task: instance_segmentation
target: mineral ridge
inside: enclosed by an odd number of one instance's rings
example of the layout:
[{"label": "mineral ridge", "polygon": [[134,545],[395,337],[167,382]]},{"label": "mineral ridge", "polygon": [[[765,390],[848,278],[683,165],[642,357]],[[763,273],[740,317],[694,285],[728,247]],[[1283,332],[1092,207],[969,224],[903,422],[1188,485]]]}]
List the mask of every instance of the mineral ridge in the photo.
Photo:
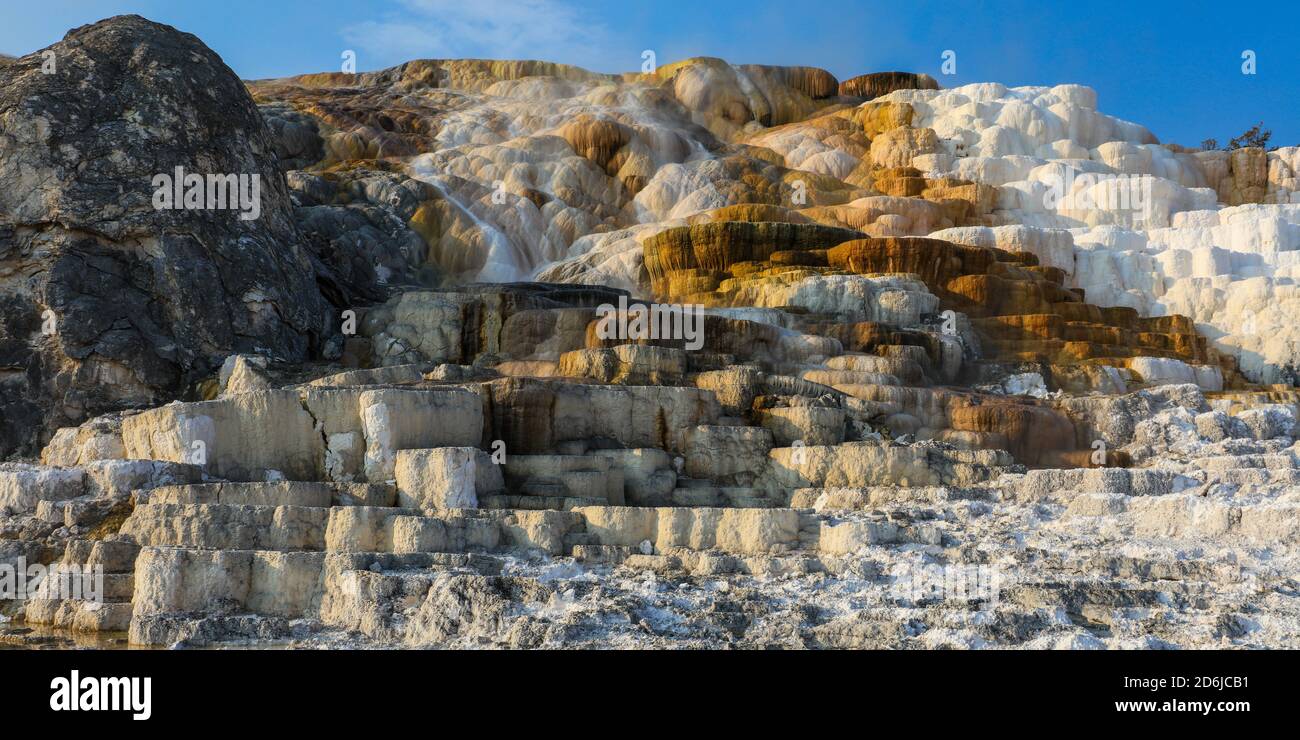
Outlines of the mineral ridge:
[{"label": "mineral ridge", "polygon": [[[30,563],[55,573],[99,572],[102,587],[69,594],[55,578],[0,602],[0,639],[17,644],[71,638],[185,646],[1017,648],[1300,647],[1300,447],[1296,446],[1300,327],[1300,148],[1190,151],[1100,111],[1095,91],[1080,85],[1010,88],[993,82],[945,89],[927,75],[880,71],[841,81],[824,70],[685,59],[650,72],[609,75],[543,61],[417,60],[376,72],[241,82],[198,38],[132,15],[76,29],[52,47],[59,71],[43,73],[41,52],[5,62],[0,88],[0,460],[0,586],[25,578]],[[184,188],[258,183],[255,217],[244,190],[201,203]],[[173,173],[179,201],[157,207],[155,176]]]}]

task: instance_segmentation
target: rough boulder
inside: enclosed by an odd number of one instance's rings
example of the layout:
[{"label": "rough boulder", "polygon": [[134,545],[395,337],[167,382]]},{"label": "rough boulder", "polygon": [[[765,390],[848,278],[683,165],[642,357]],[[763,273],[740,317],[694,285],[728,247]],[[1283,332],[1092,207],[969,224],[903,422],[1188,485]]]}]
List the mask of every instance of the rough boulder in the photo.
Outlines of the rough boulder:
[{"label": "rough boulder", "polygon": [[[60,43],[11,62],[0,84],[0,218],[0,419],[0,457],[34,453],[55,429],[111,409],[165,401],[183,394],[232,352],[254,353],[297,362],[326,349],[331,313],[318,288],[312,258],[301,245],[291,203],[266,125],[240,79],[197,37],[135,16],[122,16],[72,30]],[[155,208],[155,177],[175,174],[178,167],[187,175],[247,176],[244,195],[258,194],[254,208]]]}]

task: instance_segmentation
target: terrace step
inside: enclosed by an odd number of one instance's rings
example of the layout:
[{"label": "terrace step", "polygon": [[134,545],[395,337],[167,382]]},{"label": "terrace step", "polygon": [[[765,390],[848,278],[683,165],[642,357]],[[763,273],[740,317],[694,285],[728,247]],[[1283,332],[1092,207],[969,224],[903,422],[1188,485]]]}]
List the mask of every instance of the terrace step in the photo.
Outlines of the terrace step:
[{"label": "terrace step", "polygon": [[599,498],[543,495],[493,495],[480,498],[480,506],[485,509],[548,510],[568,511],[578,507],[606,505],[608,501]]},{"label": "terrace step", "polygon": [[118,540],[93,540],[78,539],[67,542],[62,559],[54,566],[60,571],[47,576],[39,591],[25,602],[23,619],[30,624],[47,625],[80,633],[125,631],[130,625],[134,587],[134,564],[140,549],[134,542]]},{"label": "terrace step", "polygon": [[[178,504],[163,503],[138,506],[123,525],[120,534],[130,537],[141,546],[187,547],[232,550],[319,551],[325,549],[327,524],[330,516],[331,508],[304,506],[270,506],[223,504]],[[362,508],[358,507],[336,507],[340,509]]]},{"label": "terrace step", "polygon": [[550,498],[575,498],[592,499],[615,505],[622,504],[624,499],[624,471],[614,458],[594,455],[509,455],[503,467],[506,489],[509,494]]},{"label": "terrace step", "polygon": [[728,487],[695,486],[687,488],[678,488],[673,490],[670,496],[672,506],[694,507],[774,508],[783,505],[782,496],[745,487]]},{"label": "terrace step", "polygon": [[336,505],[390,506],[394,504],[396,496],[395,488],[386,484],[359,484],[293,481],[270,482],[219,482],[161,487],[137,493],[137,504],[214,504],[231,505],[328,507]]},{"label": "terrace step", "polygon": [[26,603],[25,620],[30,624],[47,625],[79,633],[102,632],[123,632],[129,629],[133,611],[131,601],[101,602],[72,599],[57,600],[31,599]]},{"label": "terrace step", "polygon": [[202,645],[216,639],[248,638],[262,640],[288,638],[290,620],[313,618],[334,626],[357,626],[352,622],[382,601],[377,595],[402,593],[404,582],[413,588],[424,585],[438,572],[463,572],[484,575],[499,573],[503,565],[501,559],[479,554],[350,552],[293,552],[147,547],[140,552],[140,587],[129,620],[131,644],[171,644],[179,640]]}]

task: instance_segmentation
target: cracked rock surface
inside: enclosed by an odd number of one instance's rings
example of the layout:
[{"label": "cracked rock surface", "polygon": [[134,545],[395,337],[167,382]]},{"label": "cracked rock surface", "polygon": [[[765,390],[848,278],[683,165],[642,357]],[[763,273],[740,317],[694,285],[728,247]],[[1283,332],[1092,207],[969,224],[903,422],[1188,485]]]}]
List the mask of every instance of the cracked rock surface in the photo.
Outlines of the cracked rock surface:
[{"label": "cracked rock surface", "polygon": [[[0,281],[0,417],[0,456],[36,453],[52,431],[113,408],[161,402],[178,396],[233,351],[252,351],[296,362],[321,351],[330,333],[327,305],[316,286],[312,257],[303,244],[269,130],[238,77],[196,37],[132,16],[73,30],[52,48],[57,64],[54,74],[42,73],[42,55],[28,55],[9,64],[0,85]],[[153,177],[180,168],[189,173],[257,175],[261,182],[260,217],[243,221],[236,210],[156,210]]]},{"label": "cracked rock surface", "polygon": [[[1293,253],[1300,248],[1296,149],[1192,152],[1098,110],[1095,92],[1079,85],[1013,88],[987,82],[945,91],[928,75],[874,71],[841,82],[825,70],[684,59],[650,73],[610,75],[539,61],[416,60],[382,71],[241,82],[198,38],[133,15],[76,29],[52,48],[58,72],[46,75],[39,52],[0,64],[0,566],[99,574],[94,592],[60,590],[60,579],[0,603],[0,646],[72,645],[489,648],[1095,649],[1300,647],[1300,395],[1295,388]],[[177,169],[260,176],[259,218],[219,209],[156,210],[152,177]],[[1100,203],[1046,209],[1041,195],[1055,176],[1150,177],[1151,213]],[[656,330],[632,331],[632,320],[668,308]]]}]

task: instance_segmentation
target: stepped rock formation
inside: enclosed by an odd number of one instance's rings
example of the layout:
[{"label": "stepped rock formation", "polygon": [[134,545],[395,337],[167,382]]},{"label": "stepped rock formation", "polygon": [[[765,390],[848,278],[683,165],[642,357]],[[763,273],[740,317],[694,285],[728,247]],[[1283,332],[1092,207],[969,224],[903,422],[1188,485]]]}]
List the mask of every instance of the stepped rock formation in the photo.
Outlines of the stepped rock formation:
[{"label": "stepped rock formation", "polygon": [[[620,76],[541,61],[422,60],[363,74],[321,73],[241,84],[198,39],[133,16],[74,30],[55,47],[60,74],[39,73],[40,53],[9,62],[0,93],[0,240],[0,459],[0,567],[32,562],[69,577],[98,567],[98,588],[68,594],[57,577],[18,599],[0,599],[0,643],[214,646],[985,648],[1299,647],[1300,483],[1292,254],[1300,254],[1300,149],[1189,152],[1098,110],[1095,92],[1079,85],[1015,88],[989,83],[944,90],[929,75],[876,71],[841,81],[820,68],[736,65],[703,56]],[[151,177],[173,169],[260,174],[262,214],[153,209]]]}]

